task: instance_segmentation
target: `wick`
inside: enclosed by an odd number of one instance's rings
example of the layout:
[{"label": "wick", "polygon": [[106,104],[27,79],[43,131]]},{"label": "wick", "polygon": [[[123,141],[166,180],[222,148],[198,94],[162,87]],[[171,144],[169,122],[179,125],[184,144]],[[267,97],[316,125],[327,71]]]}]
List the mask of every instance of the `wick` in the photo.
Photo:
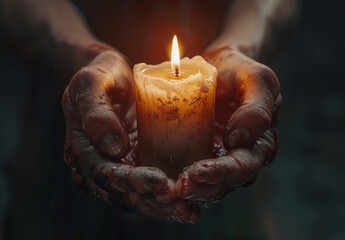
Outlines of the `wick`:
[{"label": "wick", "polygon": [[180,73],[179,75],[179,68],[177,67],[175,67],[175,77],[179,77]]}]

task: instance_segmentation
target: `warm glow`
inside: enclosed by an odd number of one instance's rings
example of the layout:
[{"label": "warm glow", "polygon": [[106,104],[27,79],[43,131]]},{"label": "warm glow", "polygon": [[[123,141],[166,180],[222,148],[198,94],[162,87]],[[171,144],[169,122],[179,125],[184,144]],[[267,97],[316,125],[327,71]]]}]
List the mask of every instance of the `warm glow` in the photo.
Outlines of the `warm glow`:
[{"label": "warm glow", "polygon": [[177,77],[179,76],[180,68],[180,59],[179,48],[177,38],[175,34],[173,38],[173,39],[171,55],[171,66],[173,71],[175,75],[175,77]]}]

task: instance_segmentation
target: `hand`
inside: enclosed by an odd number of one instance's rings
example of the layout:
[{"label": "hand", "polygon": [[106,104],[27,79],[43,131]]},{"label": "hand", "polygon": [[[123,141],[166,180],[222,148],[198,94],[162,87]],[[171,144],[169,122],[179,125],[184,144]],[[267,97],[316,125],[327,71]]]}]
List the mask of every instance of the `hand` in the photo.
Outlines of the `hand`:
[{"label": "hand", "polygon": [[[218,81],[216,101],[216,118],[217,134],[215,146],[218,158],[207,159],[196,162],[187,168],[177,181],[177,187],[178,195],[185,199],[203,201],[212,201],[219,200],[236,187],[247,185],[254,182],[260,169],[270,163],[274,158],[278,148],[277,129],[280,108],[282,101],[279,82],[274,72],[267,67],[247,57],[238,51],[227,48],[223,48],[205,55],[206,60],[218,69]],[[217,140],[223,138],[223,144]]]},{"label": "hand", "polygon": [[118,52],[108,50],[102,52],[97,56],[85,67],[75,74],[65,91],[63,98],[63,106],[66,122],[65,162],[72,168],[72,177],[75,183],[82,189],[92,193],[109,203],[123,210],[133,210],[144,215],[155,215],[182,222],[192,220],[196,221],[198,214],[197,206],[190,205],[184,200],[177,200],[174,188],[174,182],[170,179],[159,169],[148,167],[135,167],[132,158],[125,157],[128,151],[135,146],[135,137],[131,142],[128,133],[135,129],[135,111],[133,97],[133,90],[132,71],[122,56]]}]

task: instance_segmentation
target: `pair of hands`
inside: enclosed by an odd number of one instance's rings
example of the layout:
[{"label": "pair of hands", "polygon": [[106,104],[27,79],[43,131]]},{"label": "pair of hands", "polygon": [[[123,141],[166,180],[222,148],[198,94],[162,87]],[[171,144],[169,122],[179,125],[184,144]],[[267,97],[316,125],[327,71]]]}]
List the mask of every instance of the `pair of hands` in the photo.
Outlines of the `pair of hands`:
[{"label": "pair of hands", "polygon": [[223,48],[205,55],[206,60],[217,68],[219,74],[216,101],[216,118],[217,134],[214,150],[217,155],[215,159],[205,159],[188,166],[176,181],[168,178],[165,173],[154,167],[136,166],[136,158],[135,113],[132,74],[132,70],[122,56],[114,51],[104,51],[94,58],[88,65],[75,74],[65,91],[63,98],[63,106],[66,122],[65,162],[72,168],[72,178],[79,188],[87,192],[91,192],[105,201],[125,211],[135,211],[143,215],[153,215],[181,222],[197,222],[201,209],[192,201],[212,201],[219,200],[236,187],[247,185],[255,180],[259,169],[271,162],[278,148],[277,137],[277,128],[281,99],[279,82],[274,73],[267,67],[247,57],[238,51],[230,48]]}]

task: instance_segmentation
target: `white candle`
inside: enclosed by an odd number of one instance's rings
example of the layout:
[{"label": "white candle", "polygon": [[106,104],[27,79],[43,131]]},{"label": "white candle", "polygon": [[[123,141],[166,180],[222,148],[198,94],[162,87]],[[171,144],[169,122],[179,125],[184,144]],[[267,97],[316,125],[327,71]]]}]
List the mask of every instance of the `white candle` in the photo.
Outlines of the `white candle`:
[{"label": "white candle", "polygon": [[[212,157],[212,153],[214,134],[214,115],[217,71],[216,68],[209,64],[201,56],[196,56],[191,59],[187,58],[183,58],[180,63],[167,61],[157,65],[148,65],[144,63],[138,64],[134,66],[134,72],[138,128],[139,154],[140,165],[157,167],[161,169],[170,177],[176,179],[178,175],[182,172],[183,168],[195,161],[207,158]],[[172,54],[172,57],[176,56],[176,54]]]}]

